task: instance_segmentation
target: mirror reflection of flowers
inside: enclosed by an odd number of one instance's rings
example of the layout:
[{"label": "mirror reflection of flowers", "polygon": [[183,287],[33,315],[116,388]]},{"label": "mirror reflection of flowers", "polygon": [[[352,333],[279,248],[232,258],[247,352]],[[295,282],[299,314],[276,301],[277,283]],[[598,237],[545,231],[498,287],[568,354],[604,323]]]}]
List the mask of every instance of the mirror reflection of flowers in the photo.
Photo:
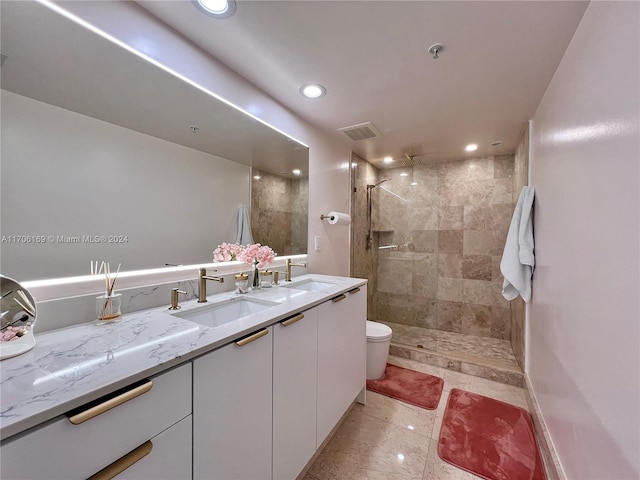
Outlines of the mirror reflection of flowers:
[{"label": "mirror reflection of flowers", "polygon": [[230,261],[238,260],[238,255],[242,252],[244,247],[236,243],[228,243],[224,242],[216,248],[213,252],[213,258],[215,262],[219,262]]},{"label": "mirror reflection of flowers", "polygon": [[237,259],[246,263],[255,264],[257,268],[261,268],[266,267],[272,264],[276,255],[278,255],[268,246],[263,246],[259,243],[247,245],[237,256]]},{"label": "mirror reflection of flowers", "polygon": [[231,244],[225,242],[218,246],[213,252],[213,257],[216,262],[232,261],[236,260],[255,265],[258,268],[266,267],[272,264],[274,259],[277,254],[268,246],[264,246],[258,243],[245,246],[235,243]]}]

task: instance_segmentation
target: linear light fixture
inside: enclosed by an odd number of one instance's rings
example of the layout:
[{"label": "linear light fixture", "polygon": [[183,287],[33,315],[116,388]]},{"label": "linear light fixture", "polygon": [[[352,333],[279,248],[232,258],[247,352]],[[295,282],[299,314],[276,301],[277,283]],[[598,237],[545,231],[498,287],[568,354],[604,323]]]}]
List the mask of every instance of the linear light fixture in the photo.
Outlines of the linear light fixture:
[{"label": "linear light fixture", "polygon": [[40,4],[59,14],[90,31],[122,48],[173,76],[181,80],[208,95],[218,100],[253,119],[290,139],[308,149],[308,145],[257,116],[229,101],[200,84],[196,82],[145,54],[119,39],[77,16],[50,0],[35,0]]}]

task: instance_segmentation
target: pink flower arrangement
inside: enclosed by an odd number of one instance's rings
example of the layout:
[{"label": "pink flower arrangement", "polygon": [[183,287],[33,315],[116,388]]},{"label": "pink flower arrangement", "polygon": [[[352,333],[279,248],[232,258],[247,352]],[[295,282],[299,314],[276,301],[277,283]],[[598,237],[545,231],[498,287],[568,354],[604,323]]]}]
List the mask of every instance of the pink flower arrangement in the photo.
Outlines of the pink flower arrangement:
[{"label": "pink flower arrangement", "polygon": [[263,246],[259,243],[247,245],[246,248],[236,243],[232,244],[228,243],[221,243],[213,252],[214,261],[219,262],[236,260],[251,264],[255,264],[258,268],[262,268],[271,265],[274,259],[277,254],[269,246]]},{"label": "pink flower arrangement", "polygon": [[216,248],[213,252],[213,258],[215,262],[232,261],[237,260],[239,255],[243,250],[243,246],[236,243],[232,244],[224,242]]},{"label": "pink flower arrangement", "polygon": [[262,268],[272,264],[276,254],[270,247],[257,243],[248,245],[237,255],[237,259],[246,263],[255,264],[257,268]]}]

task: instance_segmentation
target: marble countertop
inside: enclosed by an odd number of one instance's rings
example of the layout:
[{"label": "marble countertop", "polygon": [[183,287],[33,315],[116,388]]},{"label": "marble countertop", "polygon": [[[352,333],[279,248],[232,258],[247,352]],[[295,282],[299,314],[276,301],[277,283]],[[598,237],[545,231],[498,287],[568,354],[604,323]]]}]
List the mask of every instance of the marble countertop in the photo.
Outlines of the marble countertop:
[{"label": "marble countertop", "polygon": [[[215,349],[256,330],[280,321],[295,312],[313,307],[333,297],[366,283],[363,279],[306,274],[294,278],[287,288],[280,286],[240,295],[230,292],[207,296],[210,304],[240,297],[278,303],[271,307],[215,328],[208,327],[175,316],[165,306],[124,315],[121,321],[104,325],[87,323],[36,335],[36,347],[29,352],[0,362],[0,436],[3,440],[139,380],[156,374]],[[310,278],[332,284],[319,291],[310,292],[292,288]],[[192,300],[182,304],[181,314],[204,305]]]}]

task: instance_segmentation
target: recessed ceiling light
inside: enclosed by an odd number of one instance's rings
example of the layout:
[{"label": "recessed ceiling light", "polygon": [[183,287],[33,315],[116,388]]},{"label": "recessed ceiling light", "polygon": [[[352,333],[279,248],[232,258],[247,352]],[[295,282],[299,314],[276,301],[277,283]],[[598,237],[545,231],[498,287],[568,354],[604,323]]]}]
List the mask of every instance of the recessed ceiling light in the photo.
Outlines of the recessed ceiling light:
[{"label": "recessed ceiling light", "polygon": [[399,176],[403,177],[407,177],[409,174],[405,172],[403,172],[399,174],[401,175]]},{"label": "recessed ceiling light", "polygon": [[252,179],[258,180],[262,177],[260,175],[256,175],[252,177],[254,178]]},{"label": "recessed ceiling light", "polygon": [[299,91],[301,95],[307,98],[314,99],[322,97],[326,95],[326,88],[319,84],[311,83],[302,86]]},{"label": "recessed ceiling light", "polygon": [[296,169],[292,170],[292,172],[294,175],[301,175],[301,170],[299,169]]},{"label": "recessed ceiling light", "polygon": [[383,161],[385,162],[383,163],[391,163],[393,162],[393,158],[389,156],[385,157],[384,157]]},{"label": "recessed ceiling light", "polygon": [[195,6],[202,12],[215,18],[227,18],[233,15],[236,10],[236,0],[192,0]]},{"label": "recessed ceiling light", "polygon": [[476,144],[470,144],[465,147],[466,152],[467,151],[470,152],[475,151],[478,149],[478,145]]},{"label": "recessed ceiling light", "polygon": [[418,184],[418,183],[414,181],[409,184],[412,186],[417,186]]}]

